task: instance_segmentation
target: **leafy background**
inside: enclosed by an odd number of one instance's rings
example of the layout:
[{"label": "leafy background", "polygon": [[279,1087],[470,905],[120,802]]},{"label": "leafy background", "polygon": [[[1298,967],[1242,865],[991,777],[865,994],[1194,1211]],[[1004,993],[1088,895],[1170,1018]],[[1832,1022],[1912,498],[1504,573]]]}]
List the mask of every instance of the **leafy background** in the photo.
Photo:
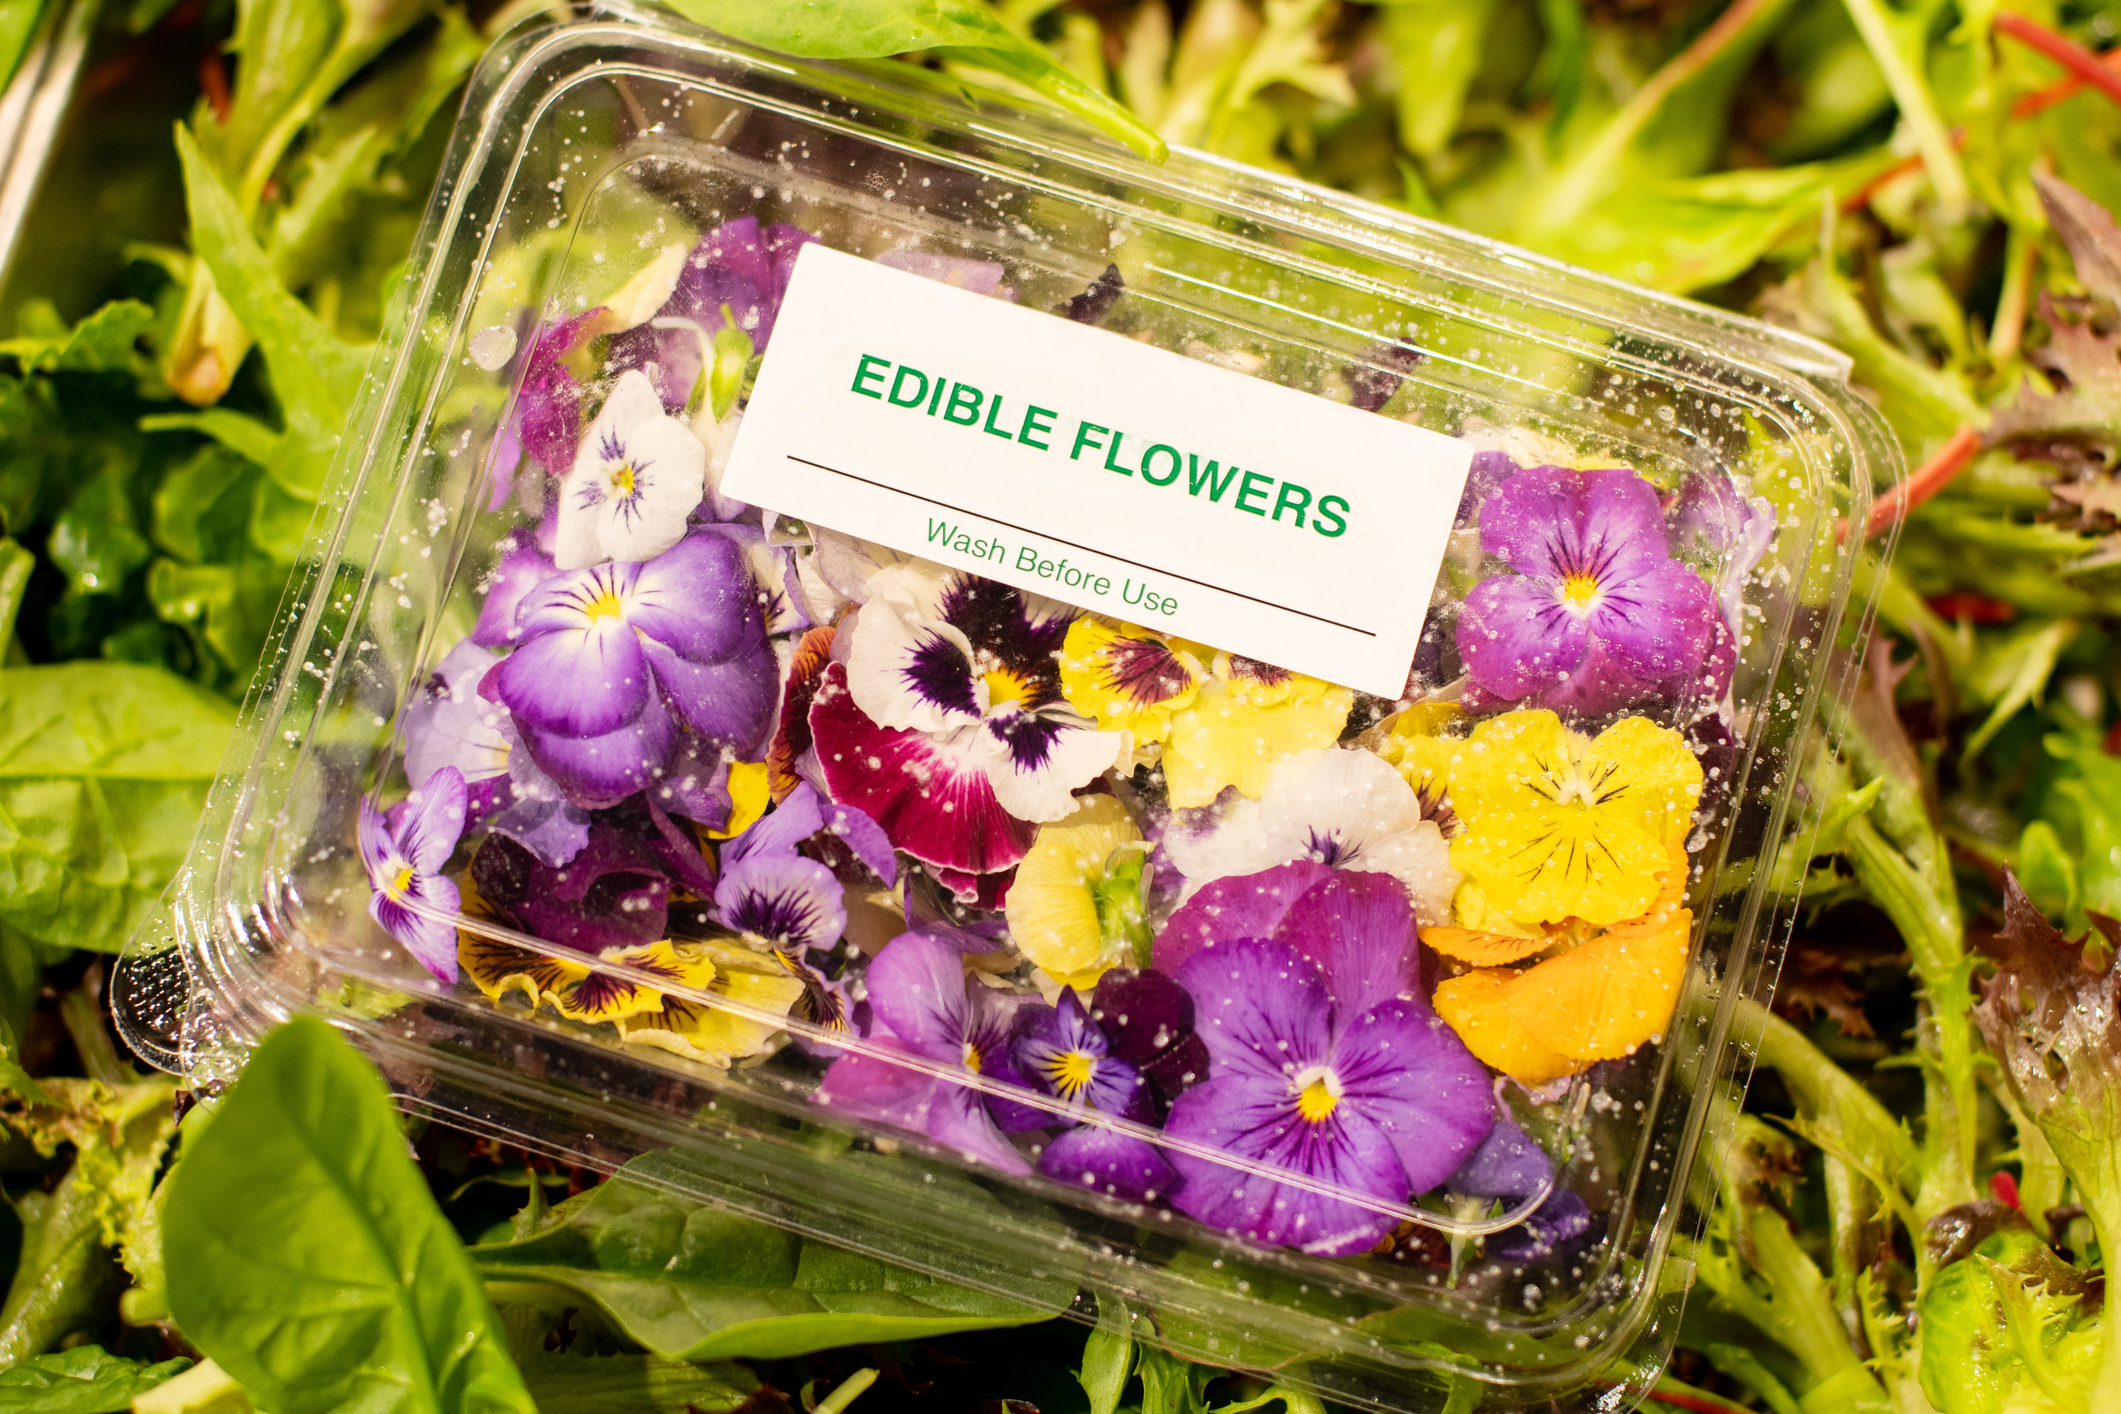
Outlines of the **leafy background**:
[{"label": "leafy background", "polygon": [[[1807,1414],[2121,1408],[2121,1360],[2102,1307],[2098,1231],[2121,1232],[2121,1034],[2026,1055],[1992,977],[2032,983],[2035,1003],[2112,1018],[2111,918],[2121,914],[2121,526],[2121,311],[2121,50],[2121,8],[2068,0],[874,0],[678,0],[688,16],[793,52],[922,63],[1054,102],[1149,155],[1180,143],[1306,178],[1816,335],[1847,352],[1915,468],[1894,499],[1911,514],[1892,566],[1864,562],[1882,617],[1837,754],[1814,742],[1800,796],[1821,829],[1816,855],[1779,864],[1808,900],[1704,1242],[1677,1360],[1648,1396],[1663,1407]],[[1,1254],[16,1270],[0,1313],[0,1410],[844,1410],[1191,1413],[1316,1402],[1258,1379],[1187,1365],[1118,1329],[1050,1319],[1071,1291],[1001,1302],[669,1198],[651,1158],[606,1183],[433,1125],[406,1131],[373,1071],[317,1024],[277,1032],[229,1094],[200,1101],[125,1056],[103,1018],[107,963],[176,869],[316,504],[319,484],[426,198],[465,76],[487,44],[543,0],[114,0],[0,309],[0,802]],[[0,68],[18,54],[41,0],[0,0]]]}]

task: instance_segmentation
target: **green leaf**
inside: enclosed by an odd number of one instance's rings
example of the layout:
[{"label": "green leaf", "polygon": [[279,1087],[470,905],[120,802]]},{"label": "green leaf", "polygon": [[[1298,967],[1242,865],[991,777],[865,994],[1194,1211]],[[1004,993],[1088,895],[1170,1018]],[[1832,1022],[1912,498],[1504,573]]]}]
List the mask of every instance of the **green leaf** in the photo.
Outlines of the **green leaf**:
[{"label": "green leaf", "polygon": [[181,1357],[152,1365],[112,1355],[92,1345],[32,1358],[0,1373],[0,1414],[117,1414],[130,1408],[134,1399],[187,1369],[192,1363]]},{"label": "green leaf", "polygon": [[[525,1240],[476,1246],[471,1253],[488,1282],[560,1288],[593,1305],[627,1336],[654,1353],[680,1359],[782,1358],[840,1345],[922,1339],[956,1331],[1027,1324],[1060,1313],[1078,1290],[1073,1277],[1025,1273],[1018,1300],[1008,1300],[848,1251],[671,1191],[687,1185],[687,1169],[667,1155],[653,1154],[632,1161],[616,1176],[557,1210],[556,1220]],[[968,1183],[962,1193],[968,1220],[1009,1221],[993,1198]]]},{"label": "green leaf", "polygon": [[1010,30],[996,13],[975,0],[841,0],[831,5],[791,4],[784,0],[673,0],[673,7],[692,20],[740,40],[793,55],[818,58],[875,58],[922,50],[944,50],[948,59],[996,72],[1031,87],[1154,162],[1168,154],[1164,141],[1119,103],[1066,70],[1041,47]]},{"label": "green leaf", "polygon": [[373,1068],[322,1021],[300,1017],[267,1036],[206,1131],[173,1174],[163,1222],[170,1306],[187,1337],[238,1380],[258,1404],[279,1414],[317,1414],[346,1409],[494,1414],[535,1409],[472,1267],[407,1151],[388,1093]]},{"label": "green leaf", "polygon": [[687,1414],[690,1410],[714,1411],[739,1409],[759,1392],[762,1383],[743,1366],[728,1362],[693,1363],[642,1353],[592,1354],[582,1349],[582,1341],[571,1351],[547,1351],[542,1342],[518,1354],[525,1382],[539,1409],[567,1414]]},{"label": "green leaf", "polygon": [[0,86],[12,77],[43,10],[43,0],[0,0]]},{"label": "green leaf", "polygon": [[1469,85],[1482,67],[1485,39],[1499,0],[1400,0],[1383,8],[1382,33],[1398,68],[1397,110],[1401,144],[1425,158],[1441,154],[1457,129]]},{"label": "green leaf", "polygon": [[4,654],[14,634],[24,593],[35,564],[35,555],[10,538],[0,539],[0,654]]},{"label": "green leaf", "polygon": [[127,474],[131,470],[113,463],[75,492],[53,526],[47,545],[47,554],[67,576],[69,589],[77,593],[118,593],[132,573],[148,561],[153,550],[137,528]]},{"label": "green leaf", "polygon": [[72,327],[65,326],[48,300],[28,301],[18,317],[18,337],[0,342],[0,354],[18,359],[25,373],[79,372],[84,373],[131,373],[144,364],[135,344],[153,329],[157,317],[151,306],[133,299],[108,302]]},{"label": "green leaf", "polygon": [[333,440],[341,428],[365,370],[368,354],[345,343],[283,286],[231,196],[206,160],[188,128],[177,128],[177,143],[184,170],[195,250],[211,271],[220,296],[257,342],[273,379],[290,435],[309,443]]},{"label": "green leaf", "polygon": [[0,1089],[21,1100],[34,1104],[52,1105],[58,1102],[21,1066],[18,1057],[18,1047],[13,1028],[6,1020],[0,1018]]},{"label": "green leaf", "polygon": [[1100,1299],[1100,1323],[1090,1333],[1086,1341],[1078,1378],[1089,1398],[1091,1414],[1116,1414],[1134,1362],[1135,1344],[1126,1327],[1126,1314],[1115,1295],[1109,1299],[1117,1314],[1107,1319],[1105,1299]]},{"label": "green leaf", "polygon": [[2036,622],[1980,647],[1966,675],[1967,694],[1975,704],[1992,706],[1990,716],[1968,739],[1961,758],[1968,761],[1977,756],[2010,717],[2027,705],[2039,700],[2064,648],[2077,634],[2079,625],[2072,619],[2059,619],[2043,623]]},{"label": "green leaf", "polygon": [[44,942],[115,950],[146,915],[182,861],[235,717],[230,704],[195,684],[160,669],[120,663],[77,662],[0,671],[0,920]]}]

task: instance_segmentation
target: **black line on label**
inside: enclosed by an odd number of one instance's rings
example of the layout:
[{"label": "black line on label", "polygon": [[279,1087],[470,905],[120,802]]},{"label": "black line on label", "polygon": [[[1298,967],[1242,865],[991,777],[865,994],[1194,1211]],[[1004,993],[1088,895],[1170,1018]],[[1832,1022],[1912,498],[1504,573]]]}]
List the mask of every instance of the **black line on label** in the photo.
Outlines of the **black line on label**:
[{"label": "black line on label", "polygon": [[1368,637],[1375,638],[1376,633],[1211,583],[1175,573],[1161,567],[1150,565],[991,516],[791,454],[784,454],[786,459],[851,480],[982,520],[1164,576]]}]

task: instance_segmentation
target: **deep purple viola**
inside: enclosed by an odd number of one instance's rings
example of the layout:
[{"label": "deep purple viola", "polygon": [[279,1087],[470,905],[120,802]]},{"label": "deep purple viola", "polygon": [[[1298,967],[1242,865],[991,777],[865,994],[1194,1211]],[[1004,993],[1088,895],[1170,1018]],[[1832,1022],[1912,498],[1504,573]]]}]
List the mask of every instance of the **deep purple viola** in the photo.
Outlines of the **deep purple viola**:
[{"label": "deep purple viola", "polygon": [[[959,1082],[957,1076],[981,1076],[1021,1085],[1010,1059],[1008,1043],[1020,1007],[1042,1005],[1034,1000],[994,989],[967,975],[964,950],[949,941],[921,933],[907,933],[887,944],[870,963],[865,979],[871,1021],[864,1038],[887,1053],[883,1056],[849,1052],[832,1063],[812,1098],[858,1117],[883,1121],[922,1135],[1007,1172],[1026,1173],[1031,1167],[1000,1132],[983,1092]],[[898,1051],[946,1071],[938,1076],[890,1057]]]},{"label": "deep purple viola", "polygon": [[1400,1221],[1393,1210],[1446,1179],[1490,1129],[1493,1107],[1486,1071],[1420,996],[1416,983],[1415,917],[1402,886],[1386,876],[1342,871],[1298,897],[1270,936],[1214,937],[1178,969],[1176,979],[1194,999],[1198,1031],[1210,1056],[1209,1078],[1181,1095],[1170,1111],[1166,1135],[1211,1147],[1266,1172],[1172,1149],[1169,1157],[1183,1179],[1172,1202],[1191,1217],[1261,1243],[1293,1246],[1321,1256],[1366,1251]]},{"label": "deep purple viola", "polygon": [[1018,1073],[1032,1086],[1067,1103],[1065,1115],[1043,1117],[1069,1126],[1042,1149],[1036,1168],[1046,1176],[1132,1202],[1150,1202],[1171,1189],[1177,1173],[1149,1142],[1086,1117],[1088,1111],[1148,1124],[1154,1119],[1149,1090],[1141,1074],[1114,1053],[1110,1042],[1072,989],[1065,989],[1054,1008],[1025,1009],[1010,1050]]},{"label": "deep purple viola", "polygon": [[365,795],[359,805],[356,843],[373,892],[369,904],[369,915],[411,953],[422,966],[444,983],[454,983],[458,974],[455,922],[417,909],[451,916],[459,911],[462,899],[456,884],[442,873],[464,829],[468,790],[462,774],[452,766],[435,771],[404,801],[384,813]]},{"label": "deep purple viola", "polygon": [[902,565],[876,573],[852,628],[846,663],[832,665],[812,704],[810,722],[818,762],[833,798],[858,807],[878,822],[899,849],[941,870],[968,876],[995,874],[1020,862],[1036,835],[1036,823],[1058,820],[1075,808],[1074,791],[1114,764],[1126,743],[1125,734],[1100,731],[1069,708],[1062,694],[1058,654],[1075,611],[979,577]]},{"label": "deep purple viola", "polygon": [[1506,560],[1514,572],[1484,579],[1467,598],[1457,624],[1457,645],[1471,680],[1468,706],[1510,703],[1591,713],[1608,711],[1657,694],[1692,694],[1719,641],[1716,597],[1701,576],[1669,555],[1662,509],[1655,488],[1630,469],[1589,470],[1539,465],[1509,477],[1479,511],[1481,548]]},{"label": "deep purple viola", "polygon": [[1500,1199],[1514,1206],[1539,1196],[1539,1206],[1518,1225],[1487,1236],[1483,1242],[1488,1256],[1510,1262],[1529,1262],[1567,1249],[1588,1235],[1593,1222],[1585,1199],[1573,1190],[1554,1187],[1554,1167],[1548,1155],[1520,1126],[1502,1118],[1447,1182],[1447,1187],[1461,1195]]},{"label": "deep purple viola", "polygon": [[803,949],[831,946],[845,930],[847,919],[841,883],[828,865],[799,855],[796,846],[825,828],[825,817],[815,789],[804,782],[772,812],[723,848],[723,871],[714,891],[714,916],[723,926],[800,954]]},{"label": "deep purple viola", "polygon": [[1674,526],[1679,552],[1713,580],[1724,622],[1734,633],[1742,631],[1744,588],[1773,545],[1777,527],[1776,507],[1767,498],[1750,495],[1750,478],[1695,473],[1682,485],[1674,507]]},{"label": "deep purple viola", "polygon": [[[530,754],[576,805],[599,809],[652,786],[673,790],[668,781],[696,780],[705,765],[762,757],[778,699],[778,671],[742,550],[726,538],[701,532],[644,563],[606,563],[555,575],[525,594],[516,614],[517,647],[484,678],[480,693],[507,706]],[[679,799],[667,808],[701,819]]]}]

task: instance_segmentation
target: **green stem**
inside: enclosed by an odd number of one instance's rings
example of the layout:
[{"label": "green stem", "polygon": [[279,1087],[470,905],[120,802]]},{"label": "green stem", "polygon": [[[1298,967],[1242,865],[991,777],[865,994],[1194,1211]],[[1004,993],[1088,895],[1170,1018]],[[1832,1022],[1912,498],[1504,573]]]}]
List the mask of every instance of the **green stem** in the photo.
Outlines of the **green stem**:
[{"label": "green stem", "polygon": [[1893,33],[1893,24],[1877,0],[1842,0],[1850,18],[1880,70],[1913,135],[1938,198],[1944,220],[1961,220],[1970,204],[1970,189],[1952,140],[1924,77],[1911,65]]}]

